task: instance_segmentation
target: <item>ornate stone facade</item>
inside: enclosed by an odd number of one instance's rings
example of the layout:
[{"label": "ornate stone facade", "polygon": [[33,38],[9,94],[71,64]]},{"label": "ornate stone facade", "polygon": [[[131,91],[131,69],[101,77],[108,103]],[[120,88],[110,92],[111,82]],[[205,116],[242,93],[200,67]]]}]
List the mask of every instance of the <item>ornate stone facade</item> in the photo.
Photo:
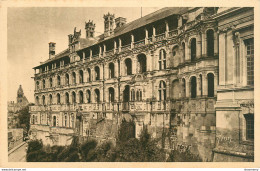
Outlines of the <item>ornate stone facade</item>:
[{"label": "ornate stone facade", "polygon": [[[114,140],[122,118],[134,120],[136,138],[145,125],[153,137],[158,139],[162,148],[169,149],[190,150],[194,153],[200,155],[204,161],[212,161],[216,142],[216,112],[215,106],[222,75],[220,50],[223,45],[221,37],[222,33],[219,19],[224,11],[235,10],[253,10],[248,8],[164,8],[127,24],[118,24],[114,30],[114,15],[110,14],[104,15],[105,33],[97,37],[91,37],[81,38],[81,31],[77,32],[75,27],[74,34],[69,35],[69,48],[58,54],[35,68],[35,106],[31,106],[31,137],[43,140],[44,144],[59,145],[68,145],[71,141],[71,136],[76,134],[86,138],[91,137],[102,141],[107,139]],[[94,32],[93,21],[86,26],[86,31],[90,30],[87,26],[91,26],[92,36]],[[241,16],[237,13],[236,17]]]}]

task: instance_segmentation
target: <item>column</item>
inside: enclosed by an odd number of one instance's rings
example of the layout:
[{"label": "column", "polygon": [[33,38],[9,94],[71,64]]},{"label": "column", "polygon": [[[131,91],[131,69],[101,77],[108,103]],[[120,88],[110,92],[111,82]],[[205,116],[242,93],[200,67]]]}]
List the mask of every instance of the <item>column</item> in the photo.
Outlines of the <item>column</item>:
[{"label": "column", "polygon": [[118,62],[114,62],[114,66],[115,76],[117,79],[119,77],[118,64]]},{"label": "column", "polygon": [[190,49],[189,51],[190,47],[190,46],[187,39],[185,41],[185,62],[188,61],[190,61]]},{"label": "column", "polygon": [[150,43],[148,41],[148,31],[146,27],[145,30],[145,44],[146,44]]},{"label": "column", "polygon": [[116,41],[114,39],[114,53],[116,53],[117,45]]},{"label": "column", "polygon": [[153,25],[153,30],[152,41],[154,42],[155,41],[156,31],[155,27]]},{"label": "column", "polygon": [[99,57],[103,56],[102,55],[102,48],[99,44]]},{"label": "column", "polygon": [[208,95],[208,85],[207,76],[205,72],[203,73],[202,74],[202,87],[203,85],[202,90],[203,90],[202,95],[205,97],[209,96]]},{"label": "column", "polygon": [[214,96],[217,96],[217,92],[218,82],[218,76],[219,78],[218,73],[214,73]]},{"label": "column", "polygon": [[104,74],[106,74],[104,76],[105,80],[109,78],[109,64],[107,64],[109,63],[105,64],[104,68],[105,68]]},{"label": "column", "polygon": [[219,34],[219,40],[221,43],[219,45],[219,85],[225,85],[226,75],[225,69],[226,67],[225,68],[226,62],[225,63],[226,53],[226,33],[223,32]]},{"label": "column", "polygon": [[134,47],[134,36],[135,35],[131,34],[131,49],[135,48]]},{"label": "column", "polygon": [[215,30],[214,35],[214,55],[218,55],[218,34]]},{"label": "column", "polygon": [[119,44],[118,51],[121,52],[121,39],[119,37]]},{"label": "column", "polygon": [[202,34],[198,33],[197,37],[197,41],[196,44],[197,42],[196,47],[196,54],[197,52],[196,57],[199,58],[201,57],[201,35]]},{"label": "column", "polygon": [[188,77],[185,77],[185,81],[186,87],[185,86],[186,90],[186,97],[188,97],[189,99],[190,95],[190,81]]},{"label": "column", "polygon": [[134,74],[138,73],[139,66],[138,68],[137,64],[138,66],[137,57],[133,58],[135,59],[131,59],[132,61],[132,73]]},{"label": "column", "polygon": [[168,37],[169,28],[168,21],[165,21],[166,28],[165,37]]},{"label": "column", "polygon": [[201,38],[202,44],[202,57],[205,57],[206,55],[206,37],[205,32],[202,32]]},{"label": "column", "polygon": [[83,61],[85,58],[85,52],[81,52],[83,53]]},{"label": "column", "polygon": [[103,56],[106,56],[106,45],[104,43],[103,47],[104,51],[103,52]]},{"label": "column", "polygon": [[92,60],[92,50],[90,48],[90,60]]},{"label": "column", "polygon": [[197,86],[196,84],[197,97],[200,97],[201,95],[201,85],[200,87],[201,83],[200,76],[198,75],[196,75],[196,80]]}]

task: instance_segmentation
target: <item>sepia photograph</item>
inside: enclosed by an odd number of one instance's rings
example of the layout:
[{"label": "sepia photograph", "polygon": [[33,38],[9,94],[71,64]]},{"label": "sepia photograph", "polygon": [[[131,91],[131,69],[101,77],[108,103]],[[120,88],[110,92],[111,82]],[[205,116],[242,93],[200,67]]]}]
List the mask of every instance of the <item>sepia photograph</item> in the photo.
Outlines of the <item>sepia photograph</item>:
[{"label": "sepia photograph", "polygon": [[254,23],[255,7],[233,7],[208,6],[198,7],[168,6],[148,7],[144,6],[122,7],[67,7],[7,7],[7,90],[6,145],[4,149],[8,148],[8,161],[19,167],[19,162],[142,162],[162,162],[166,163],[185,162],[207,163],[224,162],[255,163],[255,137],[254,76]]}]

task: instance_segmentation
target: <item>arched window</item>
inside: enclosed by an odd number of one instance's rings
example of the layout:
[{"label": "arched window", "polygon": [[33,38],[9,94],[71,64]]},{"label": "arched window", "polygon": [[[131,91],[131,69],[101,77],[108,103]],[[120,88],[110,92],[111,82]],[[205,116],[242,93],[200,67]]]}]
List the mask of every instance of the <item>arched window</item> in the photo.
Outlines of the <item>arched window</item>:
[{"label": "arched window", "polygon": [[39,98],[40,97],[36,96],[36,104],[39,105]]},{"label": "arched window", "polygon": [[166,100],[166,85],[164,81],[160,81],[159,86],[159,101],[163,101]]},{"label": "arched window", "polygon": [[196,98],[197,94],[197,84],[196,77],[194,76],[192,76],[190,80],[190,84],[191,98]]},{"label": "arched window", "polygon": [[115,73],[114,68],[114,64],[111,62],[109,65],[109,78],[114,78],[115,76],[115,74],[114,71]]},{"label": "arched window", "polygon": [[83,83],[84,82],[83,77],[84,79],[84,75],[82,70],[80,70],[79,73],[79,83]]},{"label": "arched window", "polygon": [[45,96],[43,94],[42,99],[42,104],[45,105]]},{"label": "arched window", "polygon": [[39,81],[37,81],[36,84],[36,90],[39,90],[40,89],[39,85]]},{"label": "arched window", "polygon": [[100,80],[100,70],[98,66],[96,66],[95,69],[95,80]]},{"label": "arched window", "polygon": [[88,75],[88,80],[86,81],[90,82],[91,80],[91,72],[90,68],[87,69]]},{"label": "arched window", "polygon": [[212,73],[208,73],[207,75],[208,83],[208,97],[214,97],[214,75]]},{"label": "arched window", "polygon": [[79,91],[79,103],[84,103],[83,96],[84,98],[83,93],[82,91]]},{"label": "arched window", "polygon": [[190,47],[191,49],[190,50],[191,54],[190,52],[191,56],[191,61],[195,61],[196,57],[196,39],[194,38],[192,38]]},{"label": "arched window", "polygon": [[214,32],[211,28],[209,31],[208,29],[206,33],[207,37],[207,56],[214,56]]},{"label": "arched window", "polygon": [[186,97],[186,81],[183,77],[182,82],[182,94],[183,92],[182,97]]},{"label": "arched window", "polygon": [[200,93],[201,97],[203,94],[203,88],[202,75],[200,73],[199,78],[200,85],[199,89],[200,87],[200,91],[201,95]]},{"label": "arched window", "polygon": [[135,92],[133,88],[131,91],[131,101],[135,101]]},{"label": "arched window", "polygon": [[166,69],[166,51],[163,49],[161,49],[159,53],[159,70]]},{"label": "arched window", "polygon": [[69,93],[67,91],[65,94],[65,103],[68,104],[69,104]]},{"label": "arched window", "polygon": [[75,84],[76,84],[76,73],[74,71],[72,74],[72,83]]},{"label": "arched window", "polygon": [[50,93],[49,98],[49,104],[52,104],[52,95]]},{"label": "arched window", "polygon": [[66,74],[65,77],[65,85],[69,85],[69,74]]},{"label": "arched window", "polygon": [[142,91],[140,89],[140,101],[142,101]]},{"label": "arched window", "polygon": [[57,97],[57,104],[60,104],[60,94],[58,92]]},{"label": "arched window", "polygon": [[91,103],[91,94],[90,90],[88,90],[86,91],[87,103]]},{"label": "arched window", "polygon": [[49,79],[50,87],[50,88],[53,87],[53,82],[52,78]]},{"label": "arched window", "polygon": [[76,103],[76,94],[73,90],[72,95],[72,103]]},{"label": "arched window", "polygon": [[61,84],[61,79],[59,75],[57,77],[57,85],[60,86]]},{"label": "arched window", "polygon": [[45,87],[45,80],[43,80],[43,90]]},{"label": "arched window", "polygon": [[185,43],[183,41],[182,46],[182,51],[183,57],[183,61],[185,61]]},{"label": "arched window", "polygon": [[147,67],[146,64],[147,66],[146,61],[146,55],[142,54],[140,54],[136,57],[138,58],[139,72],[139,73],[143,73],[146,72],[147,68],[146,70]]},{"label": "arched window", "polygon": [[128,58],[125,60],[126,70],[126,75],[131,75],[132,73],[132,62],[130,58]]},{"label": "arched window", "polygon": [[98,104],[100,101],[100,93],[99,89],[95,89],[95,100]]},{"label": "arched window", "polygon": [[114,88],[110,87],[109,90],[109,102],[114,102]]},{"label": "arched window", "polygon": [[53,116],[53,127],[56,127],[56,116]]}]

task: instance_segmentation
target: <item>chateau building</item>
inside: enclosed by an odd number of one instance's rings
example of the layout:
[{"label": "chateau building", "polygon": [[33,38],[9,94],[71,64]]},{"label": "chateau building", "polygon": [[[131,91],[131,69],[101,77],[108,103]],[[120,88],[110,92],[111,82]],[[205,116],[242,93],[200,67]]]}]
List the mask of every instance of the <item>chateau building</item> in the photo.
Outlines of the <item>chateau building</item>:
[{"label": "chateau building", "polygon": [[253,95],[254,89],[254,73],[253,8],[179,8],[164,8],[129,23],[122,17],[115,18],[114,14],[104,14],[104,33],[95,37],[95,25],[92,20],[85,23],[85,39],[75,27],[73,34],[68,35],[68,48],[55,55],[55,43],[49,42],[49,59],[34,68],[35,72],[35,106],[30,106],[31,120],[31,138],[42,139],[44,144],[57,145],[70,145],[72,135],[78,135],[84,138],[94,138],[101,141],[108,140],[115,140],[120,123],[123,118],[128,120],[132,119],[135,123],[135,136],[138,138],[143,128],[147,127],[153,138],[158,139],[162,148],[169,149],[189,150],[195,154],[199,154],[204,161],[253,161],[254,123]]}]

